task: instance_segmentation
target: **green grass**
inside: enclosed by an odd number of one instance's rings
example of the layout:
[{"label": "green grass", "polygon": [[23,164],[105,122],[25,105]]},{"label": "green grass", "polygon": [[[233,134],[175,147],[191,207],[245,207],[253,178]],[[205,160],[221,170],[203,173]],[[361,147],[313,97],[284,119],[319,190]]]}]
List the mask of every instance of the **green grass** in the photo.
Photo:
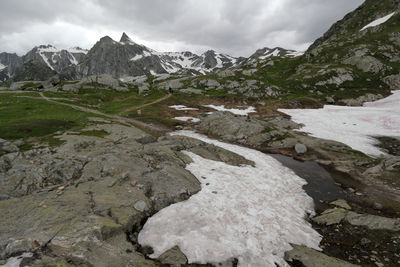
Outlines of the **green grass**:
[{"label": "green grass", "polygon": [[21,98],[6,94],[8,95],[2,95],[0,99],[0,137],[8,140],[25,139],[31,137],[43,137],[51,134],[57,131],[64,131],[76,127],[81,127],[85,126],[88,117],[93,115],[71,109],[71,108],[65,106],[47,102],[40,99]]}]

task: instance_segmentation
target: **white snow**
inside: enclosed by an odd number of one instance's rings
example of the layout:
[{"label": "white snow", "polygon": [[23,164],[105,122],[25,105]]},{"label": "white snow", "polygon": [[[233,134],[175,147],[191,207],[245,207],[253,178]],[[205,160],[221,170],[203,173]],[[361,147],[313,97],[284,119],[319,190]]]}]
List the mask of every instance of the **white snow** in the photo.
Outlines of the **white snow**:
[{"label": "white snow", "polygon": [[184,111],[188,110],[186,111],[193,110],[199,110],[196,108],[191,108],[187,107],[184,105],[171,105],[173,106],[169,106],[169,108],[175,109],[177,110]]},{"label": "white snow", "polygon": [[192,117],[174,117],[175,120],[183,121],[187,122],[185,121],[189,121],[195,123],[200,122],[200,119]]},{"label": "white snow", "polygon": [[232,113],[236,115],[240,115],[244,116],[247,115],[251,113],[255,113],[257,112],[255,108],[251,106],[246,108],[247,109],[229,109],[224,107],[226,106],[222,105],[221,106],[211,105],[204,105],[204,107],[206,107],[214,109],[220,111],[227,111]]},{"label": "white snow", "polygon": [[152,56],[152,53],[151,53],[147,51],[143,51],[143,53],[141,54],[139,54],[130,59],[130,61],[136,61],[141,59],[145,57]]},{"label": "white snow", "polygon": [[301,56],[305,53],[302,51],[293,51],[289,53],[285,56],[294,57],[296,57]]},{"label": "white snow", "polygon": [[362,31],[366,29],[371,27],[375,27],[379,25],[384,23],[390,19],[396,12],[394,12],[384,17],[378,19],[374,21],[363,27],[360,31]]},{"label": "white snow", "polygon": [[24,258],[29,258],[33,257],[33,254],[31,253],[23,253],[22,255],[15,257],[9,258],[6,263],[6,264],[0,266],[7,267],[19,267],[21,263]]},{"label": "white snow", "polygon": [[291,116],[293,121],[306,125],[299,130],[309,133],[315,137],[337,141],[345,144],[356,150],[375,157],[385,153],[375,146],[379,142],[371,136],[383,136],[400,138],[400,91],[394,91],[392,95],[384,99],[370,103],[365,103],[363,107],[325,106],[321,109],[281,109],[280,111]]},{"label": "white snow", "polygon": [[80,53],[87,54],[88,52],[88,50],[80,48],[81,47],[74,47],[66,49],[68,52],[73,53]]},{"label": "white snow", "polygon": [[321,237],[306,220],[307,214],[314,214],[313,201],[302,188],[306,183],[303,179],[271,157],[258,151],[230,144],[223,143],[189,131],[181,131],[173,134],[192,137],[228,150],[243,156],[255,163],[255,167],[249,166],[233,166],[220,162],[205,159],[190,152],[184,152],[195,161],[185,167],[201,182],[202,190],[186,201],[172,205],[160,211],[148,220],[139,234],[138,241],[143,246],[150,246],[155,250],[151,257],[155,258],[174,246],[178,246],[188,259],[189,263],[210,263],[215,264],[235,258],[239,259],[239,266],[275,266],[275,262],[281,266],[289,266],[283,259],[285,251],[291,250],[291,244],[304,245],[317,250]]},{"label": "white snow", "polygon": [[39,51],[39,55],[41,56],[43,60],[50,69],[54,70],[54,69],[49,62],[49,60],[46,55],[44,55],[42,51]]},{"label": "white snow", "polygon": [[0,63],[0,71],[4,69],[5,67],[6,69],[6,66]]}]

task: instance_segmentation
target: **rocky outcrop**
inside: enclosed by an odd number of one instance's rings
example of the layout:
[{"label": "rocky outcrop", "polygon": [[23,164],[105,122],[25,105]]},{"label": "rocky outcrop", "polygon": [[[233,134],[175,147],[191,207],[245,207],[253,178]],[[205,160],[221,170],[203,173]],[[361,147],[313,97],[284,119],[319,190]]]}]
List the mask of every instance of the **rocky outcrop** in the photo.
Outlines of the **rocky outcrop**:
[{"label": "rocky outcrop", "polygon": [[391,90],[399,90],[400,88],[400,74],[396,74],[398,75],[393,75],[383,78],[383,82],[389,86]]},{"label": "rocky outcrop", "polygon": [[253,164],[240,156],[220,148],[186,137],[162,137],[156,140],[138,129],[114,124],[104,124],[90,127],[84,131],[102,130],[110,134],[103,138],[66,133],[57,137],[65,141],[64,145],[55,149],[43,148],[20,153],[8,152],[0,158],[0,208],[2,212],[0,223],[0,260],[26,252],[36,252],[31,266],[42,266],[47,263],[68,261],[71,265],[116,266],[159,266],[159,262],[167,264],[180,264],[186,262],[185,257],[177,250],[168,251],[157,260],[146,259],[140,251],[136,239],[145,219],[166,206],[186,199],[200,190],[200,182],[184,167],[192,161],[182,150],[190,151],[206,158],[225,162],[232,165]]},{"label": "rocky outcrop", "polygon": [[353,56],[343,61],[343,64],[347,64],[356,66],[359,69],[364,72],[370,72],[376,74],[384,70],[385,69],[385,65],[377,59],[371,56]]},{"label": "rocky outcrop", "polygon": [[309,267],[318,267],[322,266],[337,267],[356,267],[358,266],[336,258],[330,257],[322,253],[312,249],[302,246],[293,245],[293,250],[289,251],[285,253],[285,259],[290,262],[301,262],[302,266]]}]

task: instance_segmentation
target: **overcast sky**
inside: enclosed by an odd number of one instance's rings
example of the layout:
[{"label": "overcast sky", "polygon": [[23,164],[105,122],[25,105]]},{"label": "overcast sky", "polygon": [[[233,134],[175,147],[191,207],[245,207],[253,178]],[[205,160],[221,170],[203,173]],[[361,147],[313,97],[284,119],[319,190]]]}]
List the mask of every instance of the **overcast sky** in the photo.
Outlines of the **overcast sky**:
[{"label": "overcast sky", "polygon": [[15,52],[21,55],[37,45],[44,44],[52,44],[60,48],[79,46],[85,48],[91,48],[97,40],[106,35],[118,40],[124,31],[136,42],[159,51],[183,51],[187,50],[199,53],[212,49],[235,56],[248,56],[258,48],[279,46],[304,51],[313,41],[324,33],[331,25],[361,4],[364,0],[0,0],[0,51]]}]

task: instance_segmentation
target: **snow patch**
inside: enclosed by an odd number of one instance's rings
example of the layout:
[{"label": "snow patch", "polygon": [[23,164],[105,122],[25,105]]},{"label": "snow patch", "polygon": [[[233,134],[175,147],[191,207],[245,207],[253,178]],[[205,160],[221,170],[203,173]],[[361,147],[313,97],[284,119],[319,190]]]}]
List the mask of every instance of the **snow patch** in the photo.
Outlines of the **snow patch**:
[{"label": "snow patch", "polygon": [[195,123],[200,122],[200,119],[192,117],[174,117],[175,120],[183,121],[187,122],[185,121],[189,121]]},{"label": "snow patch", "polygon": [[6,263],[5,265],[1,265],[1,266],[6,267],[19,267],[21,263],[24,258],[29,258],[33,257],[33,253],[23,253],[22,255],[15,257],[9,258]]},{"label": "snow patch", "polygon": [[387,21],[395,14],[397,13],[395,12],[392,13],[384,17],[378,19],[374,21],[363,27],[360,31],[362,31],[366,29],[371,27],[375,27],[386,22]]},{"label": "snow patch", "polygon": [[189,110],[199,110],[196,108],[191,108],[187,107],[184,105],[173,105],[168,107],[170,108],[182,111]]},{"label": "snow patch", "polygon": [[189,263],[209,263],[216,264],[237,258],[240,266],[275,266],[275,262],[281,266],[289,266],[283,259],[285,252],[291,250],[291,244],[303,245],[319,250],[319,244],[321,237],[306,220],[307,214],[314,214],[313,201],[302,188],[307,182],[273,158],[261,152],[231,144],[223,143],[189,131],[181,131],[172,134],[195,138],[241,155],[255,163],[255,167],[249,166],[233,166],[225,163],[205,159],[191,152],[184,152],[192,158],[193,162],[185,167],[201,182],[202,190],[186,201],[174,204],[160,211],[148,220],[139,234],[138,241],[143,246],[150,246],[155,250],[151,257],[155,258],[174,246],[178,246],[188,259]]},{"label": "snow patch", "polygon": [[375,102],[365,103],[363,107],[349,107],[328,105],[321,109],[280,109],[279,111],[291,116],[293,121],[306,125],[299,130],[309,133],[313,136],[319,138],[337,141],[345,144],[368,155],[377,157],[385,153],[375,146],[379,143],[373,136],[383,136],[400,138],[400,91],[394,91],[392,95],[384,99]]},{"label": "snow patch", "polygon": [[226,106],[222,105],[220,106],[210,105],[204,105],[204,107],[206,107],[220,111],[227,111],[232,113],[236,115],[240,115],[245,116],[251,113],[255,113],[257,112],[255,108],[251,106],[245,109],[229,109],[224,107]]},{"label": "snow patch", "polygon": [[0,63],[0,71],[6,68],[6,66]]}]

